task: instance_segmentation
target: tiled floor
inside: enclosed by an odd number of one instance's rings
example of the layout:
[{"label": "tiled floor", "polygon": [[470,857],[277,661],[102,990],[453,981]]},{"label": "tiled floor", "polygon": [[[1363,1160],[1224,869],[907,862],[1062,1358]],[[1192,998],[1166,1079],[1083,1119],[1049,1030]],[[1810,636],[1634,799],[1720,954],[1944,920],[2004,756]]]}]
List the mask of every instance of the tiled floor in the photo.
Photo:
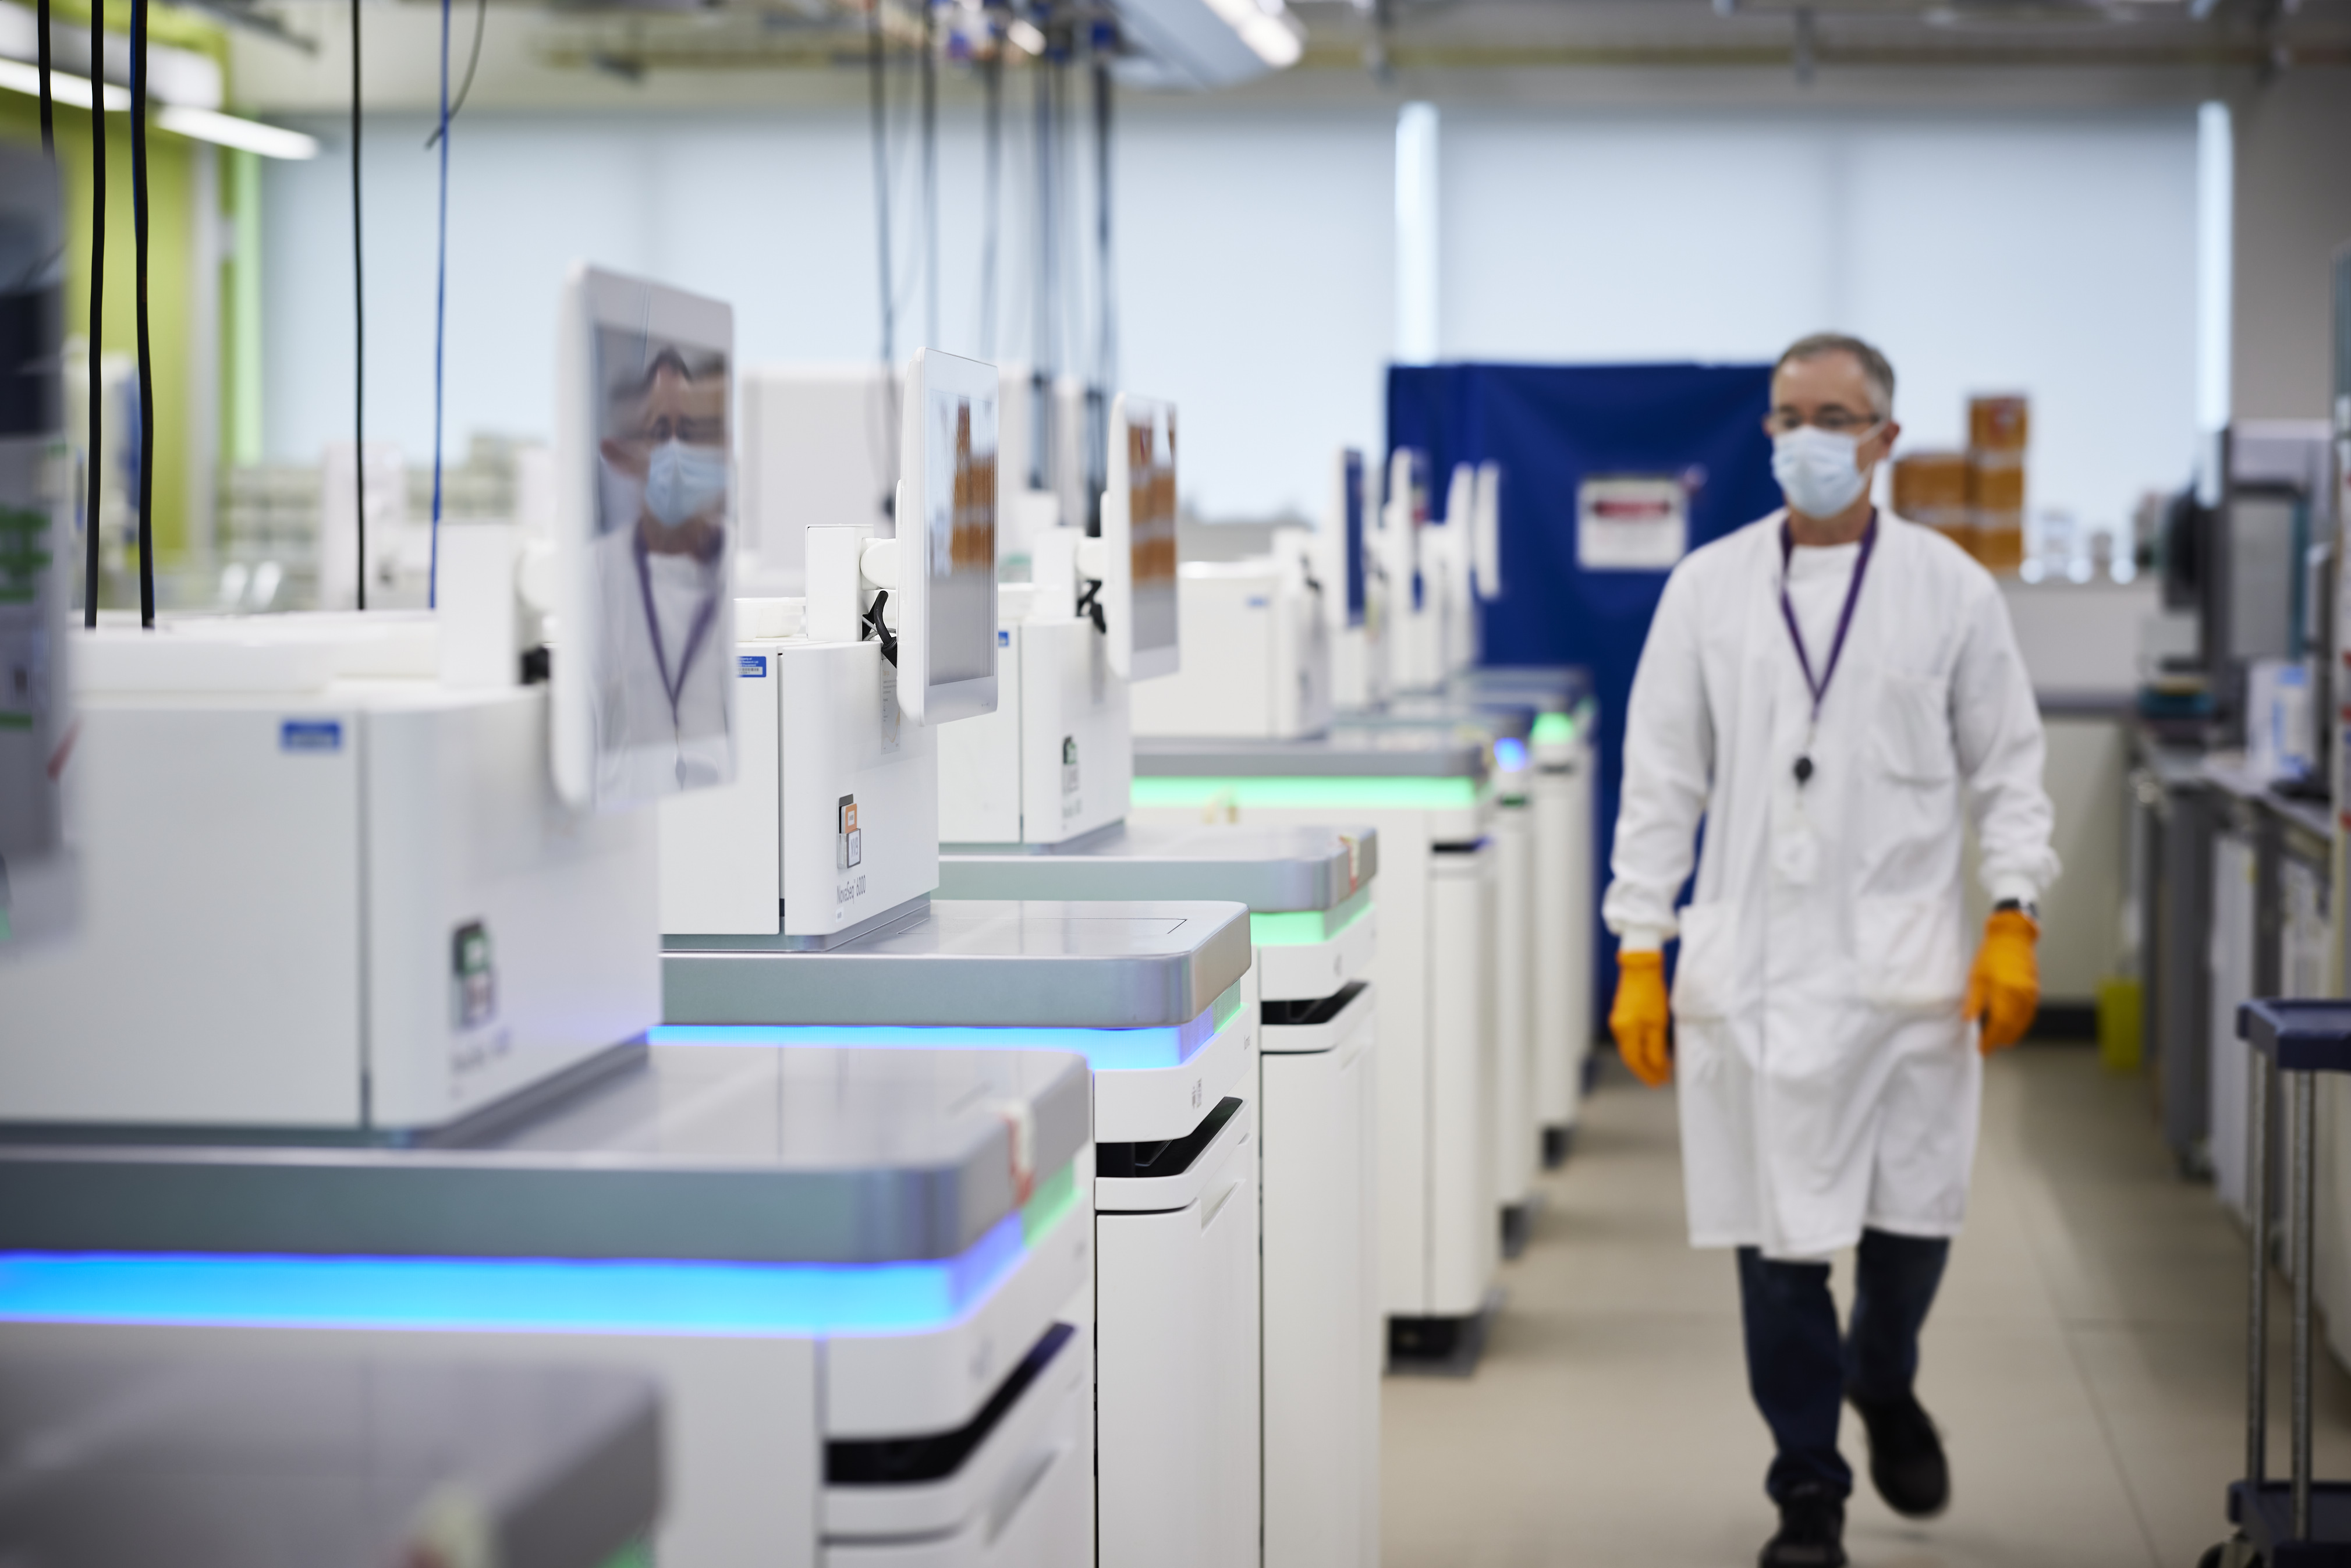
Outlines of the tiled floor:
[{"label": "tiled floor", "polygon": [[[2221,1489],[2241,1469],[2243,1241],[2207,1187],[2179,1182],[2156,1132],[2145,1082],[2103,1075],[2090,1050],[2044,1045],[2007,1054],[1991,1071],[1971,1213],[1925,1339],[1920,1396],[1944,1428],[1954,1470],[1954,1504],[1942,1519],[1918,1525],[1892,1515],[1864,1485],[1850,1509],[1847,1546],[1858,1568],[2189,1567],[2221,1533]],[[1389,1378],[1384,1391],[1384,1556],[1395,1568],[1583,1564],[1726,1568],[1751,1563],[1774,1518],[1760,1487],[1770,1445],[1746,1395],[1729,1259],[1686,1247],[1673,1102],[1616,1075],[1591,1100],[1573,1158],[1542,1183],[1546,1203],[1525,1256],[1504,1269],[1508,1301],[1474,1379]],[[2317,1449],[2320,1474],[2351,1474],[2351,1380],[2322,1360]],[[2284,1457],[2283,1376],[2273,1382],[2273,1465]],[[1845,1448],[1859,1469],[1865,1449],[1848,1413]],[[2273,1331],[2283,1367],[2283,1307]]]}]

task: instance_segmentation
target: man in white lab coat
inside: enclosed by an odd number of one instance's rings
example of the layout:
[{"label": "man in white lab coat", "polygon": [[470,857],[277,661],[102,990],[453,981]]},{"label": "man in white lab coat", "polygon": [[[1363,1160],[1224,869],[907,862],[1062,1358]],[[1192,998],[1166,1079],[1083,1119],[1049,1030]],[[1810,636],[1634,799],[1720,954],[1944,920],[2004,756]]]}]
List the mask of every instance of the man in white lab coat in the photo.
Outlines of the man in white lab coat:
[{"label": "man in white lab coat", "polygon": [[[2038,1006],[2036,903],[2056,874],[2038,707],[2001,596],[1988,572],[1944,537],[1873,507],[1869,480],[1896,442],[1892,371],[1877,350],[1852,338],[1823,334],[1795,343],[1775,367],[1767,423],[1787,507],[1690,554],[1669,577],[1645,646],[1628,706],[1622,796],[1604,914],[1622,949],[1612,1028],[1627,1065],[1652,1086],[1677,1078],[1692,1245],[1737,1249],[1750,1387],[1778,1449],[1766,1480],[1782,1524],[1761,1555],[1764,1568],[1837,1568],[1851,1473],[1835,1445],[1841,1402],[1852,1400],[1869,1431],[1872,1479],[1892,1507],[1915,1517],[1939,1512],[1949,1491],[1940,1437],[1913,1393],[1918,1334],[1962,1218],[1977,1131],[1983,1053],[2015,1043]],[[1961,925],[1963,809],[1978,832],[1981,877],[1996,906],[1970,968]],[[1840,1335],[1827,1259],[1857,1249],[1852,1322]],[[1706,831],[1691,902],[1677,910],[1701,820]],[[1660,950],[1678,936],[1677,963],[1669,1008]]]}]

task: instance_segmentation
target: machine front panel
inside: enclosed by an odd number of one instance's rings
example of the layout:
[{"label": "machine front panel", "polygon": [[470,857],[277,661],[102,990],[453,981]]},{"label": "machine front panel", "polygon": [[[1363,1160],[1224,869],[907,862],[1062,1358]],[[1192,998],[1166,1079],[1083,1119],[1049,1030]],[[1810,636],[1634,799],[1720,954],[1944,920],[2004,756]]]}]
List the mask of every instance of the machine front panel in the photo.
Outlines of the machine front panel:
[{"label": "machine front panel", "polygon": [[[1533,1101],[1533,965],[1535,955],[1535,836],[1531,810],[1510,806],[1497,812],[1493,835],[1496,913],[1493,932],[1495,1095],[1492,1145],[1498,1201],[1508,1207],[1526,1203],[1538,1161],[1538,1124]],[[1546,962],[1563,961],[1552,939],[1546,946]]]},{"label": "machine front panel", "polygon": [[780,694],[785,679],[783,643],[772,641],[747,641],[737,644],[737,778],[732,784],[668,798],[656,808],[660,834],[660,915],[664,934],[773,935],[779,931],[782,888]]},{"label": "machine front panel", "polygon": [[86,704],[68,770],[66,833],[82,859],[83,917],[79,941],[20,955],[0,967],[0,1030],[15,1049],[0,1051],[0,1103],[8,1121],[357,1128],[362,1118],[362,727],[358,708],[308,697],[199,708]]},{"label": "machine front panel", "polygon": [[1376,1033],[1371,1008],[1358,1005],[1330,1026],[1339,1033],[1330,1048],[1308,1053],[1268,1054],[1262,1067],[1264,1116],[1279,1134],[1267,1142],[1263,1158],[1265,1551],[1268,1563],[1326,1568],[1361,1568],[1378,1562],[1380,1372],[1384,1345],[1378,1277]]},{"label": "machine front panel", "polygon": [[945,1481],[919,1487],[826,1488],[822,1562],[829,1568],[1092,1568],[1094,1503],[1092,1345],[1079,1331],[992,1429],[961,1469]]},{"label": "machine front panel", "polygon": [[1253,1136],[1238,1142],[1206,1177],[1203,1196],[1183,1208],[1153,1213],[1107,1215],[1099,1219],[1098,1317],[1099,1521],[1101,1561],[1128,1568],[1246,1568],[1259,1562],[1261,1413],[1257,1143]]},{"label": "machine front panel", "polygon": [[[1033,844],[1061,843],[1121,820],[1127,814],[1133,769],[1129,685],[1111,672],[1102,638],[1085,619],[1034,623],[1019,628],[1015,641],[1023,644],[1020,752],[1021,840]],[[1144,688],[1169,684],[1165,678]]]},{"label": "machine front panel", "polygon": [[1009,843],[1021,837],[1021,737],[1025,706],[1022,674],[1024,640],[1017,628],[998,630],[998,702],[995,711],[940,727],[937,736],[939,786],[939,839],[944,842]]},{"label": "machine front panel", "polygon": [[782,661],[789,670],[783,702],[784,933],[792,936],[828,936],[929,894],[937,884],[937,731],[907,719],[896,707],[894,673],[883,661],[877,642],[793,646]]},{"label": "machine front panel", "polygon": [[1179,580],[1179,611],[1184,663],[1176,674],[1141,685],[1134,695],[1136,733],[1155,736],[1277,737],[1283,735],[1276,668],[1287,662],[1278,656],[1276,603],[1280,585],[1275,571],[1244,574],[1222,566],[1190,568]]},{"label": "machine front panel", "polygon": [[1163,1065],[1109,1070],[1098,1064],[1095,1072],[1095,1135],[1098,1142],[1123,1142],[1179,1137],[1190,1131],[1224,1095],[1247,1092],[1238,1086],[1253,1075],[1258,1024],[1253,1009],[1239,1004],[1242,994],[1250,988],[1239,981],[1215,1009],[1216,1032],[1179,1061]]},{"label": "machine front panel", "polygon": [[1499,1231],[1492,1153],[1497,1071],[1492,997],[1494,993],[1495,850],[1489,843],[1474,852],[1434,856],[1429,908],[1432,956],[1426,1078],[1422,1089],[1428,1128],[1426,1179],[1428,1196],[1424,1315],[1465,1317],[1479,1312],[1499,1262]]},{"label": "machine front panel", "polygon": [[659,1019],[658,828],[651,811],[601,813],[568,807],[549,789],[544,689],[526,688],[414,708],[383,708],[366,716],[370,1124],[383,1130],[443,1125],[639,1035]]},{"label": "machine front panel", "polygon": [[1284,919],[1279,916],[1252,916],[1261,997],[1268,1000],[1311,999],[1331,996],[1353,980],[1368,977],[1376,962],[1378,921],[1370,897],[1374,884],[1368,883],[1348,903],[1358,906],[1347,911],[1348,917],[1316,941],[1284,942],[1280,929],[1259,930],[1259,923]]}]

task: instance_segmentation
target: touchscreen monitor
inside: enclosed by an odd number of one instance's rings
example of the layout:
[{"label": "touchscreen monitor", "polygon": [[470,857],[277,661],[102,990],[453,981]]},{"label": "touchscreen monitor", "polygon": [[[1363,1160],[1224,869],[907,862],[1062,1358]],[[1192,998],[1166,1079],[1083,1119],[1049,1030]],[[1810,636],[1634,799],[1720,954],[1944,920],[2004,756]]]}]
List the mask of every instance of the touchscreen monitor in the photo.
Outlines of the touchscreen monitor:
[{"label": "touchscreen monitor", "polygon": [[1102,505],[1102,534],[1107,573],[1102,594],[1108,624],[1108,653],[1113,672],[1133,682],[1175,674],[1178,667],[1176,423],[1174,404],[1120,393],[1113,402],[1109,425],[1108,479]]},{"label": "touchscreen monitor", "polygon": [[574,802],[611,810],[733,780],[735,770],[731,594],[733,314],[726,304],[579,265],[566,280],[559,331],[557,543],[559,583],[552,662],[554,765],[559,789]]},{"label": "touchscreen monitor", "polygon": [[903,711],[919,723],[935,724],[995,712],[997,705],[997,527],[999,384],[996,367],[925,349],[918,351],[907,375],[903,417],[897,580],[904,596],[898,622],[898,695]]}]

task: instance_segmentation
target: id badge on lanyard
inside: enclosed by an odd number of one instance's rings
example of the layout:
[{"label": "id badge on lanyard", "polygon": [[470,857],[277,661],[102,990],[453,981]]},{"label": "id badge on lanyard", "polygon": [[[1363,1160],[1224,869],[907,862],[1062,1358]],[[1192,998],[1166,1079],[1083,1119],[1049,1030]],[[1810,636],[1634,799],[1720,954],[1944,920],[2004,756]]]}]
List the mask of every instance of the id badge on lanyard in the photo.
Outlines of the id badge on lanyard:
[{"label": "id badge on lanyard", "polygon": [[1782,574],[1780,591],[1781,608],[1811,699],[1805,739],[1792,769],[1795,787],[1791,814],[1774,834],[1771,851],[1773,874],[1787,886],[1809,887],[1819,874],[1820,843],[1810,819],[1805,787],[1817,771],[1813,755],[1821,709],[1830,684],[1839,665],[1874,547],[1877,518],[1874,510],[1862,537],[1826,664],[1816,678],[1787,589],[1787,572],[1792,561],[1793,538],[1785,523],[1782,528]]},{"label": "id badge on lanyard", "polygon": [[1788,592],[1787,579],[1794,546],[1792,530],[1784,520],[1782,528],[1782,572],[1779,603],[1811,697],[1805,743],[1793,765],[1793,776],[1800,791],[1816,772],[1813,754],[1823,702],[1839,665],[1875,544],[1878,518],[1874,508],[1865,528],[1840,613],[1827,662],[1817,679]]}]

